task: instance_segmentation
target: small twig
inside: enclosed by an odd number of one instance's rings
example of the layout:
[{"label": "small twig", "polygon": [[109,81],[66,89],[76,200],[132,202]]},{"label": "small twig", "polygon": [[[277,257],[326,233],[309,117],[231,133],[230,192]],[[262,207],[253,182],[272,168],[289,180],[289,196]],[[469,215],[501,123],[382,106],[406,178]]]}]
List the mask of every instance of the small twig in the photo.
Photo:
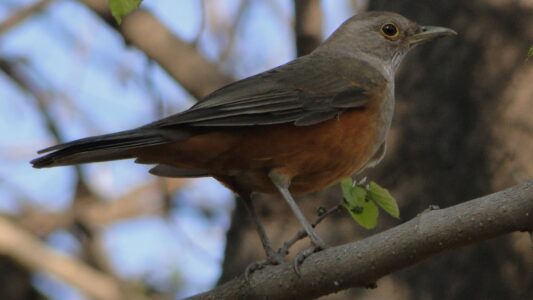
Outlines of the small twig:
[{"label": "small twig", "polygon": [[[0,71],[4,72],[20,89],[27,92],[32,95],[35,101],[34,103],[38,111],[44,119],[45,126],[48,131],[54,138],[58,142],[63,142],[64,140],[60,129],[55,119],[49,111],[49,104],[53,94],[49,91],[42,89],[38,83],[34,80],[15,62],[3,59],[0,62]],[[82,170],[80,165],[74,166],[79,183],[85,185],[83,181]],[[40,83],[45,80],[43,77]]]},{"label": "small twig", "polygon": [[201,0],[199,1],[200,9],[200,26],[196,35],[194,39],[191,43],[191,45],[193,45],[196,49],[198,46],[198,44],[205,30],[206,26],[206,7],[205,0]]},{"label": "small twig", "polygon": [[0,35],[13,28],[24,21],[28,18],[41,11],[47,7],[53,0],[42,0],[28,6],[14,12],[3,22],[0,25]]},{"label": "small twig", "polygon": [[233,23],[228,33],[229,38],[226,46],[221,52],[219,59],[220,63],[223,64],[226,62],[229,56],[235,45],[235,36],[236,38],[238,28],[243,20],[246,12],[248,10],[250,2],[248,1],[242,1],[239,6],[238,10]]},{"label": "small twig", "polygon": [[[282,247],[278,249],[278,253],[285,255],[288,254],[288,249],[298,241],[306,237],[308,235],[307,234],[304,229],[300,229],[292,238],[284,242],[283,246]],[[341,208],[342,204],[340,203],[320,214],[319,215],[315,221],[311,224],[313,228],[315,227],[321,222],[328,216],[337,211]]]}]

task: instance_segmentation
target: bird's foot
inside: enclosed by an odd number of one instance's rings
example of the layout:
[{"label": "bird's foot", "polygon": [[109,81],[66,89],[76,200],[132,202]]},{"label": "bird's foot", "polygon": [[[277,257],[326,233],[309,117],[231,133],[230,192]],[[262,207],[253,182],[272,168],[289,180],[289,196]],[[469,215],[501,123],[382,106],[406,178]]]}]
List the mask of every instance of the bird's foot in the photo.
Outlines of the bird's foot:
[{"label": "bird's foot", "polygon": [[[301,264],[303,263],[305,259],[312,255],[312,254],[323,250],[329,247],[320,239],[312,239],[311,242],[312,246],[299,252],[294,259],[293,264],[293,268],[295,272],[299,275],[301,275],[300,268]],[[319,238],[316,235],[315,238]]]},{"label": "bird's foot", "polygon": [[284,261],[284,256],[279,253],[270,253],[272,254],[268,255],[267,259],[254,262],[249,265],[248,266],[245,270],[244,276],[246,281],[249,281],[250,275],[256,271],[262,269],[266,266],[273,265],[279,265],[283,263]]}]

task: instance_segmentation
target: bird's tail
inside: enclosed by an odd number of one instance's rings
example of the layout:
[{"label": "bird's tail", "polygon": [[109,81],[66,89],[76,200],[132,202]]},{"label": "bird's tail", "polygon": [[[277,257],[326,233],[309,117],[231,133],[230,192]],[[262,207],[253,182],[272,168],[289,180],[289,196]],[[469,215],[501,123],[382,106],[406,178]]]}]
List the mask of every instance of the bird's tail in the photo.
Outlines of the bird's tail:
[{"label": "bird's tail", "polygon": [[169,138],[157,130],[148,130],[136,129],[109,134],[85,138],[53,146],[39,151],[38,154],[49,153],[30,161],[34,168],[41,168],[70,165],[84,163],[97,162],[133,158],[131,150],[139,148],[153,146],[168,143]]}]

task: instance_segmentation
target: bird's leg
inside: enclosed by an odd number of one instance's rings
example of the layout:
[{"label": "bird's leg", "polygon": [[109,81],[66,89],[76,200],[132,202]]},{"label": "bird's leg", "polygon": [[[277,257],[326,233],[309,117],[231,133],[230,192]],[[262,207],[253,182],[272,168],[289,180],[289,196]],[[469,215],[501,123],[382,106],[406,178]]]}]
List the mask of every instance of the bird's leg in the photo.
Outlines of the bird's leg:
[{"label": "bird's leg", "polygon": [[267,265],[277,265],[283,263],[283,255],[273,250],[271,243],[268,237],[264,228],[260,222],[258,217],[256,213],[253,201],[252,196],[248,195],[240,195],[248,212],[252,220],[260,238],[263,247],[267,257],[267,259],[265,260],[254,262],[247,267],[245,271],[245,278],[248,280],[251,273],[257,270],[262,268]]},{"label": "bird's leg", "polygon": [[252,197],[248,196],[249,197],[241,197],[257,231],[261,241],[263,247],[265,252],[268,259],[275,258],[278,254],[273,250],[272,245],[268,237],[264,228],[260,222],[255,210],[255,208]]},{"label": "bird's leg", "polygon": [[283,197],[289,205],[295,215],[304,228],[305,231],[315,246],[322,246],[326,247],[325,244],[318,236],[314,231],[313,227],[307,220],[293,198],[288,188],[290,184],[288,177],[274,170],[275,171],[270,172],[269,175],[273,183],[279,191]]},{"label": "bird's leg", "polygon": [[302,225],[305,231],[311,240],[312,246],[310,249],[306,249],[298,254],[295,259],[294,263],[294,267],[295,271],[299,274],[299,266],[305,259],[313,253],[321,250],[327,248],[327,246],[318,236],[315,232],[311,224],[307,220],[293,198],[289,190],[290,183],[290,179],[285,175],[273,169],[269,174],[270,179],[279,191],[283,197],[289,205],[295,215]]}]

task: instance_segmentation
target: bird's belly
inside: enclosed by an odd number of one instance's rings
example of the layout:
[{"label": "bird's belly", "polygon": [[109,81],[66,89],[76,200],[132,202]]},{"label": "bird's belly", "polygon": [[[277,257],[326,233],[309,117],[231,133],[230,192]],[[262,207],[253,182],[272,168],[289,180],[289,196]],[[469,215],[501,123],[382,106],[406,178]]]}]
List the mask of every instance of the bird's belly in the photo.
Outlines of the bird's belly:
[{"label": "bird's belly", "polygon": [[[274,169],[287,175],[291,180],[290,191],[296,194],[301,194],[320,190],[337,182],[341,179],[361,170],[381,146],[390,121],[383,118],[382,108],[376,105],[360,109],[347,110],[336,118],[312,126],[297,126],[290,124],[263,126],[220,128],[195,135],[187,140],[146,149],[138,155],[144,163],[156,162],[180,168],[204,171],[222,181],[230,188],[251,191],[267,193],[278,193],[269,177],[269,173]],[[159,153],[171,154],[163,157]]]},{"label": "bird's belly", "polygon": [[321,190],[362,169],[381,145],[381,125],[373,111],[359,109],[347,111],[338,117],[317,125],[300,127],[290,124],[279,126],[269,126],[245,133],[233,149],[217,157],[221,172],[228,172],[243,186],[252,191],[268,193],[277,193],[267,174],[275,168],[291,177],[291,192],[298,194]]}]

